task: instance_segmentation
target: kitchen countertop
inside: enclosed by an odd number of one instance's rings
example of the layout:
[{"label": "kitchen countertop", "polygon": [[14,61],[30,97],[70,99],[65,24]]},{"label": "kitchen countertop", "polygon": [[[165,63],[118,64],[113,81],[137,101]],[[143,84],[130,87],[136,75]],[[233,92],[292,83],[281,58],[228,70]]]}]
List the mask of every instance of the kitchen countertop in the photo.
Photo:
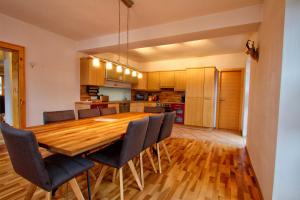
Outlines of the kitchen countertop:
[{"label": "kitchen countertop", "polygon": [[[150,101],[110,101],[106,102],[96,101],[78,101],[74,103],[77,104],[81,104],[90,105],[107,104],[111,104],[128,103],[156,103],[158,102]],[[159,102],[162,104],[184,104],[186,103],[178,102]]]}]

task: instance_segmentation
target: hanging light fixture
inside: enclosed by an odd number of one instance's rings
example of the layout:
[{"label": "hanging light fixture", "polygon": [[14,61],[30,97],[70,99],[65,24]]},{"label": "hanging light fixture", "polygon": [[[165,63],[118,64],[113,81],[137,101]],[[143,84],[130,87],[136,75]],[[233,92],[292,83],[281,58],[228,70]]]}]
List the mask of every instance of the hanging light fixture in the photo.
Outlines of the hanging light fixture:
[{"label": "hanging light fixture", "polygon": [[112,63],[113,62],[106,61],[106,68],[107,70],[111,70],[113,66]]},{"label": "hanging light fixture", "polygon": [[125,75],[130,75],[131,73],[129,68],[126,68],[125,71]]},{"label": "hanging light fixture", "polygon": [[95,66],[96,68],[100,67],[100,59],[95,57],[93,57],[92,63],[94,68]]},{"label": "hanging light fixture", "polygon": [[132,77],[136,77],[137,76],[137,72],[135,71],[132,72]]},{"label": "hanging light fixture", "polygon": [[116,70],[118,73],[122,73],[123,71],[123,67],[120,65],[119,64],[116,68]]},{"label": "hanging light fixture", "polygon": [[142,73],[138,73],[138,79],[142,79],[143,78],[143,74]]}]

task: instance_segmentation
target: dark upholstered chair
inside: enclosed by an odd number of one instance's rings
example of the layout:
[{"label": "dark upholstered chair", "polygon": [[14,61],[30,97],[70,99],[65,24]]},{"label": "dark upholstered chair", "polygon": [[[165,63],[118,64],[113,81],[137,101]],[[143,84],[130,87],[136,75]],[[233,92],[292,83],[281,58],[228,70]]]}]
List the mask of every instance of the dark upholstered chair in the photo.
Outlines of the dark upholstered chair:
[{"label": "dark upholstered chair", "polygon": [[162,107],[155,107],[145,106],[144,108],[144,112],[147,113],[164,113],[165,111],[166,110]]},{"label": "dark upholstered chair", "polygon": [[159,114],[161,115],[149,116],[149,121],[147,129],[146,135],[143,146],[142,151],[142,153],[140,153],[140,162],[141,180],[143,187],[144,185],[143,166],[143,155],[145,151],[147,155],[155,173],[157,173],[157,171],[151,154],[150,147],[153,145],[155,145],[158,139],[160,131],[161,126],[164,118],[164,114]]},{"label": "dark upholstered chair", "polygon": [[75,120],[75,115],[74,110],[63,110],[65,111],[60,111],[44,112],[43,114],[44,124],[48,124],[51,123],[67,121],[71,120]]},{"label": "dark upholstered chair", "polygon": [[32,132],[16,129],[2,122],[0,126],[7,149],[15,172],[24,178],[31,182],[31,184],[28,190],[25,199],[31,199],[35,191],[37,186],[43,189],[47,192],[46,199],[51,199],[51,191],[57,188],[68,181],[77,198],[78,199],[84,199],[75,177],[94,166],[92,161],[79,157],[69,157],[58,154],[52,155],[43,159],[38,149],[38,145],[35,136]]},{"label": "dark upholstered chair", "polygon": [[107,115],[117,114],[117,111],[115,107],[111,107],[109,108],[100,108],[100,111],[101,115],[104,115],[102,116]]},{"label": "dark upholstered chair", "polygon": [[86,109],[78,110],[78,119],[81,119],[95,117],[100,116],[100,112],[98,108],[93,108],[95,109]]},{"label": "dark upholstered chair", "polygon": [[156,145],[157,152],[158,158],[159,171],[161,174],[162,170],[161,167],[160,150],[160,144],[162,144],[162,146],[165,152],[168,159],[169,163],[171,162],[170,156],[166,146],[164,142],[164,140],[170,137],[174,123],[176,115],[176,112],[168,112],[164,114],[164,118],[160,131],[158,139]]},{"label": "dark upholstered chair", "polygon": [[124,199],[123,188],[123,167],[127,162],[140,190],[144,189],[143,188],[136,170],[132,161],[133,158],[140,154],[142,150],[149,120],[147,117],[141,120],[131,121],[128,126],[124,139],[117,142],[103,149],[89,155],[87,156],[94,161],[104,164],[102,168],[99,176],[96,181],[94,189],[92,194],[92,198],[97,192],[97,190],[104,176],[108,166],[115,168],[119,170],[120,186],[120,196],[122,200]]}]

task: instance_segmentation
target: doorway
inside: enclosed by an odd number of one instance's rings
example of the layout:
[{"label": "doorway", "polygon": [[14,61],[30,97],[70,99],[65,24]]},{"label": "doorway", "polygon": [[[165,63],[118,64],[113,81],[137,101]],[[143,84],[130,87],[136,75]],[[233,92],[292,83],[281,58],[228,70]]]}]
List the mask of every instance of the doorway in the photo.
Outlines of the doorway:
[{"label": "doorway", "polygon": [[0,121],[4,121],[9,124],[17,128],[24,128],[26,125],[26,117],[25,94],[25,81],[24,58],[24,47],[3,42],[0,42]]},{"label": "doorway", "polygon": [[231,71],[221,71],[219,74],[219,96],[218,101],[217,124],[217,128],[237,131],[241,132],[242,114],[243,90],[243,70],[233,70]]}]

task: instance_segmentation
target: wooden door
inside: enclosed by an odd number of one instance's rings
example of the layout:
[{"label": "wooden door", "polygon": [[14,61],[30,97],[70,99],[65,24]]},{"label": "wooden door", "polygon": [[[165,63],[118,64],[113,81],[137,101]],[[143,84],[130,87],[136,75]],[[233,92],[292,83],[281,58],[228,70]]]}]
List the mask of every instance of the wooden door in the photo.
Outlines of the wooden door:
[{"label": "wooden door", "polygon": [[243,87],[242,80],[242,71],[220,71],[219,85],[219,89],[218,112],[218,128],[234,130],[241,130],[241,96]]},{"label": "wooden door", "polygon": [[174,74],[175,79],[174,82],[175,80],[174,90],[177,91],[185,91],[186,89],[186,71],[175,71]]},{"label": "wooden door", "polygon": [[169,71],[165,72],[161,72],[159,73],[160,81],[160,88],[173,88],[174,86],[174,71]]},{"label": "wooden door", "polygon": [[149,72],[148,75],[148,90],[153,91],[159,91],[160,89],[159,80],[160,82],[159,77],[159,72]]}]

